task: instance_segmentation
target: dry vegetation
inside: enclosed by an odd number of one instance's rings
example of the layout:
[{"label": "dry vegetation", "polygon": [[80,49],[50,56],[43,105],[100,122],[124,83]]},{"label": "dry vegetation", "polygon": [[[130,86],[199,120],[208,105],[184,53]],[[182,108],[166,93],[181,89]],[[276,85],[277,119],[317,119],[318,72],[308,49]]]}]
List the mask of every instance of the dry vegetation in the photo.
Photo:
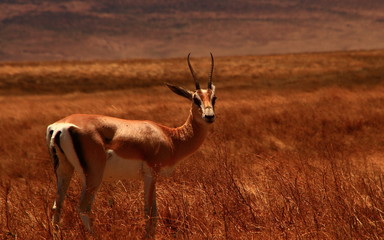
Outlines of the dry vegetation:
[{"label": "dry vegetation", "polygon": [[[384,184],[384,51],[358,52],[252,57],[217,58],[217,73],[214,78],[217,88],[217,121],[204,146],[194,155],[182,163],[173,177],[161,179],[158,185],[158,200],[160,219],[156,235],[160,239],[384,239]],[[132,119],[151,119],[173,127],[182,124],[188,113],[188,103],[160,85],[165,81],[193,87],[184,59],[173,59],[161,61],[80,62],[0,64],[0,110],[0,239],[79,239],[92,238],[84,230],[76,212],[80,186],[77,178],[72,183],[66,200],[60,231],[54,231],[50,224],[51,206],[54,198],[55,186],[52,168],[45,144],[45,129],[48,124],[71,113],[97,113]],[[140,239],[143,232],[143,184],[137,180],[103,184],[96,199],[94,208],[95,226],[100,239]],[[209,59],[193,59],[197,69],[208,71]]]}]

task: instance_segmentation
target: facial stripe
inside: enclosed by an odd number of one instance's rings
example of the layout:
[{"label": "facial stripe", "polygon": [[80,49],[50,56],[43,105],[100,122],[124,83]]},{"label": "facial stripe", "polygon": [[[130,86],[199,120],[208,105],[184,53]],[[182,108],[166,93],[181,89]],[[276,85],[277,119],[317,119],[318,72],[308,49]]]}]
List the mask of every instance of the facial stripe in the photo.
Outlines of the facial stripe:
[{"label": "facial stripe", "polygon": [[199,95],[197,94],[196,94],[193,96],[193,100],[196,105],[200,107],[201,107],[202,103],[202,101]]},{"label": "facial stripe", "polygon": [[212,100],[215,96],[215,87],[216,86],[212,85],[211,93],[210,98],[211,96],[211,102]]},{"label": "facial stripe", "polygon": [[204,108],[213,108],[213,99],[215,98],[214,94],[214,90],[200,90],[196,92],[195,96],[201,101],[202,105],[201,107]]}]

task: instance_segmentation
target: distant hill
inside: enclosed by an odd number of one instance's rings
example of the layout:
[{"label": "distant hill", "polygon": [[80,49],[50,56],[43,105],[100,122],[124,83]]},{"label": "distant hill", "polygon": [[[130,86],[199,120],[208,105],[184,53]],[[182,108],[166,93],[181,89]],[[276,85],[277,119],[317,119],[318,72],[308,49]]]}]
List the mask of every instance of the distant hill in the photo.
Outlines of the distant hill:
[{"label": "distant hill", "polygon": [[269,1],[263,0],[211,0],[207,1],[197,0],[148,0],[144,1],[134,0],[118,0],[114,1],[100,0],[75,1],[69,0],[33,0],[28,2],[20,0],[0,0],[0,61],[70,60],[145,58],[167,58],[184,56],[191,51],[196,56],[207,56],[210,50],[219,56],[230,55],[249,55],[340,50],[375,49],[384,49],[384,0],[340,0],[336,1],[326,0],[273,0]]}]

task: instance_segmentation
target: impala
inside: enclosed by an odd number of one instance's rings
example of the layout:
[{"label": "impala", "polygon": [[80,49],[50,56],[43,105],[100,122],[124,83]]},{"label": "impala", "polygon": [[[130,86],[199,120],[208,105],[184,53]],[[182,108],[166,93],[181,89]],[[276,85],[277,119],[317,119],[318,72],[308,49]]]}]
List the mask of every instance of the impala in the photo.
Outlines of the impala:
[{"label": "impala", "polygon": [[172,128],[150,121],[120,119],[108,116],[81,114],[70,115],[48,126],[46,136],[49,152],[52,158],[57,184],[57,193],[53,208],[54,213],[52,221],[55,226],[59,223],[64,198],[74,171],[78,172],[82,181],[82,191],[79,206],[79,215],[86,229],[92,233],[92,222],[90,216],[91,206],[102,180],[114,179],[144,178],[144,209],[146,221],[145,231],[146,237],[154,237],[157,218],[156,193],[155,183],[159,175],[169,175],[180,161],[196,151],[205,139],[211,125],[215,121],[214,107],[216,98],[215,93],[215,87],[212,83],[212,77],[214,66],[214,59],[211,53],[211,68],[207,89],[202,89],[191,64],[189,54],[187,58],[188,65],[195,83],[196,91],[190,91],[177,86],[166,84],[173,92],[191,101],[191,110],[186,122],[180,127]]}]

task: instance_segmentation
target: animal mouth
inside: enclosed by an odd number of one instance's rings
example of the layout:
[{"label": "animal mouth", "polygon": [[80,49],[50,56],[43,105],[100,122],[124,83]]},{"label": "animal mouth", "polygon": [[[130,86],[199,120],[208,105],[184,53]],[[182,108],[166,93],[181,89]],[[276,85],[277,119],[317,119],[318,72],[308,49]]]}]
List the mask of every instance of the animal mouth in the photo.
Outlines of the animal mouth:
[{"label": "animal mouth", "polygon": [[215,117],[213,116],[205,116],[204,119],[207,123],[213,123],[215,121]]}]

